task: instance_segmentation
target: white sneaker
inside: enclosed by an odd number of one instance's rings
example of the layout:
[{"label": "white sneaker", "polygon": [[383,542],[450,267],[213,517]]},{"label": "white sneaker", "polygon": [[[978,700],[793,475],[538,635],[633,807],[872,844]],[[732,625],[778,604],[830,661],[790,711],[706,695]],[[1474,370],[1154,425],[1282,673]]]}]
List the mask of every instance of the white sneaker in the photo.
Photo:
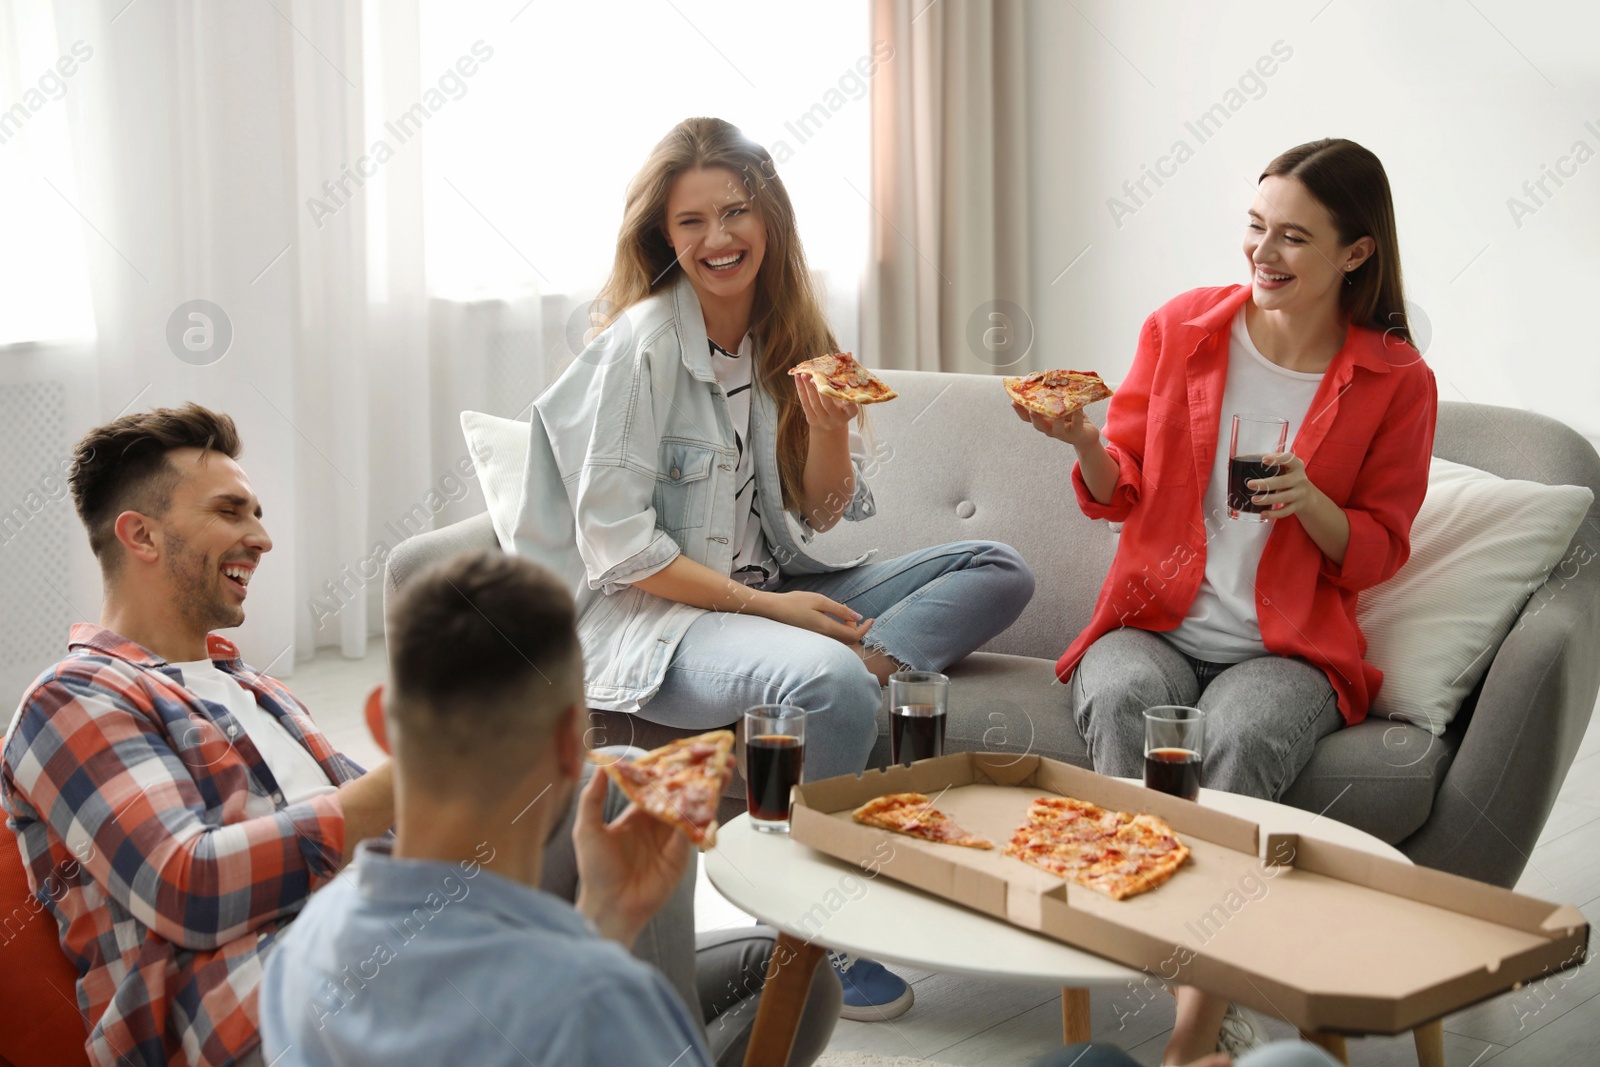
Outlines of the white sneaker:
[{"label": "white sneaker", "polygon": [[1230,1002],[1222,1021],[1218,1039],[1217,1050],[1237,1058],[1271,1041],[1261,1016],[1249,1009]]}]

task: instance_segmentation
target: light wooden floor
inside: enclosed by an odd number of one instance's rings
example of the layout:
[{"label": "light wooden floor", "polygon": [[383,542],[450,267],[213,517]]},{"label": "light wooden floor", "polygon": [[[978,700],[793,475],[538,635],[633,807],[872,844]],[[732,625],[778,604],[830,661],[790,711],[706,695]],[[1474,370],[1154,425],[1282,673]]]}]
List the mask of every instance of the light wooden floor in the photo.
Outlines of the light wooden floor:
[{"label": "light wooden floor", "polygon": [[[920,1058],[956,1065],[1023,1066],[1060,1044],[1061,999],[1057,989],[1000,984],[896,968],[916,987],[916,1005],[904,1016],[887,1024],[840,1021],[830,1048]],[[1451,1067],[1592,1067],[1600,1062],[1600,969],[1595,963],[1445,1018],[1445,1062]],[[1539,898],[1578,905],[1593,925],[1600,926],[1600,727],[1592,723],[1517,890]],[[360,762],[379,759],[359,712],[366,693],[385,672],[380,638],[364,660],[345,660],[329,652],[298,668],[287,684],[307,704],[334,744]],[[1121,1045],[1142,1064],[1156,1065],[1174,1018],[1170,999],[1156,999],[1135,1012],[1138,1001],[1127,992],[1109,989],[1092,993],[1092,1025],[1096,1039]],[[1356,1067],[1416,1064],[1410,1037],[1352,1040],[1349,1057]],[[750,922],[702,879],[697,898],[697,924],[703,929]],[[1273,1023],[1277,1036],[1290,1036],[1290,1028]]]}]

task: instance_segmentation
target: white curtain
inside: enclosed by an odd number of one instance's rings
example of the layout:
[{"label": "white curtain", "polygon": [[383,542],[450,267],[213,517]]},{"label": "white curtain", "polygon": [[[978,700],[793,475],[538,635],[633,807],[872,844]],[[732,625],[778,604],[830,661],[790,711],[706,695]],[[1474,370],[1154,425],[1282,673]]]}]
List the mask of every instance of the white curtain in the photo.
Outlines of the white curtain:
[{"label": "white curtain", "polygon": [[[484,507],[457,421],[462,408],[516,417],[580,346],[585,304],[614,242],[626,180],[660,134],[687,115],[722,110],[783,156],[815,267],[825,272],[840,342],[856,348],[856,279],[866,220],[867,81],[879,48],[865,37],[867,10],[848,0],[828,0],[799,13],[752,14],[732,0],[629,3],[624,36],[615,39],[616,15],[551,5],[453,6],[442,0],[0,0],[0,35],[13,5],[53,30],[63,55],[79,40],[92,53],[26,123],[36,147],[53,122],[64,145],[26,195],[57,215],[41,227],[81,248],[95,337],[73,347],[53,340],[0,360],[0,416],[13,381],[54,378],[66,398],[55,458],[89,427],[126,411],[193,400],[234,415],[246,446],[242,458],[276,540],[252,586],[246,623],[235,635],[249,660],[282,676],[321,646],[359,657],[379,627],[384,556],[403,538],[468,516]],[[0,668],[0,682],[25,682],[62,643],[67,619],[98,616],[98,573],[69,505],[55,500],[52,523],[31,519],[25,536],[41,553],[67,539],[72,576],[58,595],[35,576],[33,558],[8,543],[0,591],[56,611],[28,613],[31,644]],[[777,25],[806,47],[764,61],[755,93],[728,90],[732,72],[656,85],[645,101],[627,83],[606,83],[574,109],[571,87],[590,77],[595,41],[643,69],[664,54],[693,58],[709,71],[765,47]],[[0,42],[0,87],[14,100],[49,62]],[[53,460],[42,452],[0,491],[18,500]],[[595,100],[622,116],[598,139],[591,134]],[[0,146],[4,165],[22,158],[15,140]],[[424,267],[424,223],[430,230],[432,272]],[[570,185],[599,191],[575,203]]]},{"label": "white curtain", "polygon": [[1016,374],[1030,370],[1029,257],[1026,33],[1028,11],[1024,0],[874,0],[874,39],[891,43],[895,60],[885,65],[873,85],[872,261],[863,306],[863,334],[885,366],[912,369]]},{"label": "white curtain", "polygon": [[[243,463],[277,540],[252,585],[246,625],[235,635],[249,660],[284,676],[318,645],[336,644],[347,656],[364,655],[382,587],[382,555],[404,535],[445,520],[442,508],[457,499],[459,452],[440,454],[457,409],[434,402],[421,233],[421,145],[400,146],[380,163],[371,159],[383,122],[421,99],[416,0],[271,0],[241,5],[188,0],[71,0],[56,7],[60,41],[87,41],[95,50],[65,97],[72,132],[73,167],[98,335],[94,356],[95,419],[191,399],[234,415],[244,443]],[[206,300],[197,320],[181,305]]]}]

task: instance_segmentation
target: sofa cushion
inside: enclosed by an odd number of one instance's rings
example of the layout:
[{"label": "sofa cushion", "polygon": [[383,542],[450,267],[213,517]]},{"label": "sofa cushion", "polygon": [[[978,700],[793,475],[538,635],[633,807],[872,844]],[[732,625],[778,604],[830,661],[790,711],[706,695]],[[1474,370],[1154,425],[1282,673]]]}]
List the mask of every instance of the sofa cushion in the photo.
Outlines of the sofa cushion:
[{"label": "sofa cushion", "polygon": [[1317,812],[1371,834],[1393,845],[1400,842],[1427,822],[1434,801],[1459,744],[1458,732],[1448,731],[1440,737],[1411,724],[1380,719],[1369,719],[1328,736],[1317,745],[1310,761],[1283,797],[1283,802],[1302,809]]},{"label": "sofa cushion", "polygon": [[462,411],[460,421],[498,542],[510,552],[512,546],[524,484],[530,433],[529,422],[503,418],[473,411]]},{"label": "sofa cushion", "polygon": [[1427,494],[1411,528],[1409,559],[1391,579],[1360,594],[1357,621],[1369,642],[1365,660],[1385,673],[1373,701],[1371,714],[1409,722],[1437,734],[1445,732],[1465,697],[1480,682],[1530,594],[1541,586],[1563,556],[1595,497],[1587,487],[1508,479],[1471,467],[1437,458],[1432,459]]},{"label": "sofa cushion", "polygon": [[[879,561],[937,544],[972,539],[999,541],[1016,549],[1033,570],[1037,587],[1029,605],[1013,625],[985,645],[983,651],[1046,658],[1057,658],[1088,621],[1116,548],[1116,535],[1106,522],[1090,520],[1079,509],[1070,480],[1075,455],[1071,447],[1041,434],[1014,416],[999,378],[934,372],[884,371],[880,376],[901,395],[893,402],[874,406],[868,415],[868,428],[882,456],[870,478],[878,514],[865,522],[841,522],[812,542],[813,551],[828,560],[842,560],[874,548]],[[1105,401],[1088,407],[1089,418],[1103,425]]]}]

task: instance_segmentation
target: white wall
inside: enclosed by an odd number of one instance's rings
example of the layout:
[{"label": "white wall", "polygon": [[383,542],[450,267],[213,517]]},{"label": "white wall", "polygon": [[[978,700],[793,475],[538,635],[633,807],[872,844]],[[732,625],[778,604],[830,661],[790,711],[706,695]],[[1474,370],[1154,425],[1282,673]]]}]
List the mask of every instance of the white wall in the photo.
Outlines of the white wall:
[{"label": "white wall", "polygon": [[[1514,3],[1504,0],[1318,0],[1272,4],[1033,0],[1029,78],[1033,156],[1035,366],[1096,368],[1114,382],[1126,374],[1143,318],[1168,298],[1192,287],[1246,281],[1240,242],[1255,178],[1276,153],[1324,136],[1348,137],[1373,150],[1384,163],[1394,193],[1408,301],[1422,308],[1433,330],[1425,355],[1438,378],[1441,399],[1527,407],[1555,416],[1600,441],[1600,351],[1593,314],[1600,289],[1600,7],[1588,2]],[[1281,60],[1215,133],[1203,143],[1186,126],[1223,97],[1277,42]],[[1137,205],[1122,189],[1181,140],[1194,154]],[[1521,187],[1558,164],[1570,174],[1537,205]],[[1115,221],[1107,200],[1115,196],[1136,209]],[[1534,211],[1515,220],[1506,201],[1515,195]]]}]

